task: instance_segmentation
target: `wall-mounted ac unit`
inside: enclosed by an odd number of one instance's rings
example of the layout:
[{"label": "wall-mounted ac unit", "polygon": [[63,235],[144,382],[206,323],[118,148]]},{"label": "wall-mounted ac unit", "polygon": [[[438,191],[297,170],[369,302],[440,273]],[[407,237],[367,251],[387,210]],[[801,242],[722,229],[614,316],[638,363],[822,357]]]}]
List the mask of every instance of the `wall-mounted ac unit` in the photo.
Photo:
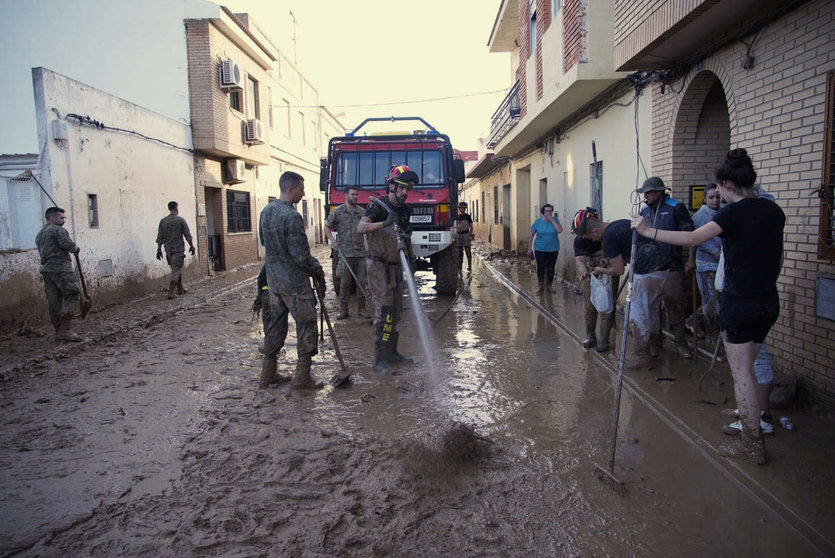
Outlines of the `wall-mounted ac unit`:
[{"label": "wall-mounted ac unit", "polygon": [[247,121],[246,132],[246,143],[251,144],[263,144],[264,140],[263,129],[261,121],[257,119],[250,119]]},{"label": "wall-mounted ac unit", "polygon": [[229,159],[227,162],[226,184],[237,184],[245,182],[245,161],[241,159]]},{"label": "wall-mounted ac unit", "polygon": [[220,87],[224,89],[231,89],[235,90],[243,88],[243,75],[240,66],[230,59],[221,61],[220,76]]}]

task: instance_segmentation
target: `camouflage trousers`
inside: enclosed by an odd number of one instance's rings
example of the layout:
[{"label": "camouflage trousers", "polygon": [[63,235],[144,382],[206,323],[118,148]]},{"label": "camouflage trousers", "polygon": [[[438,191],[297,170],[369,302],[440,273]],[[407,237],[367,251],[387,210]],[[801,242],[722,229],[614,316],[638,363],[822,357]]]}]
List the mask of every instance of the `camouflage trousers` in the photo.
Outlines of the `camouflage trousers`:
[{"label": "camouflage trousers", "polygon": [[166,253],[166,259],[171,268],[171,274],[170,283],[179,283],[181,279],[181,271],[184,265],[185,259],[185,252],[179,252],[170,254]]},{"label": "camouflage trousers", "polygon": [[74,305],[79,303],[80,297],[80,290],[77,277],[75,271],[62,271],[60,272],[42,272],[50,319],[51,323],[56,327],[68,316],[72,315]]},{"label": "camouflage trousers", "polygon": [[305,356],[310,357],[318,354],[316,301],[313,291],[307,293],[295,295],[282,294],[269,292],[269,304],[262,308],[264,322],[265,338],[264,354],[268,357],[275,357],[284,345],[288,330],[288,314],[292,316],[296,323],[297,343],[297,352],[299,359]]},{"label": "camouflage trousers", "polygon": [[366,258],[366,269],[370,293],[374,309],[374,319],[375,343],[379,345],[387,344],[392,334],[398,331],[397,327],[403,307],[403,270],[401,265],[376,260],[371,258]]}]

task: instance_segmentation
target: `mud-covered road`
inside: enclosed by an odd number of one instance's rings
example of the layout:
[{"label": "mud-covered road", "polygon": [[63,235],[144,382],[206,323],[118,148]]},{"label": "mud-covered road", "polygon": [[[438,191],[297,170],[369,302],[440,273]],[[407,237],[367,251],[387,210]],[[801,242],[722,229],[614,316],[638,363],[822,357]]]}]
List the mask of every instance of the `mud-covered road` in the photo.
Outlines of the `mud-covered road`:
[{"label": "mud-covered road", "polygon": [[[0,556],[397,556],[808,555],[809,549],[767,511],[704,461],[701,454],[625,393],[618,464],[629,490],[626,498],[617,497],[591,474],[595,463],[608,463],[614,393],[612,378],[585,351],[499,284],[479,265],[463,281],[457,297],[437,297],[419,280],[437,357],[438,379],[434,382],[423,358],[412,306],[408,301],[400,349],[420,361],[390,377],[372,372],[371,326],[355,317],[333,323],[354,381],[348,388],[300,394],[285,386],[258,390],[260,324],[250,312],[254,281],[201,301],[196,291],[186,296],[197,301],[139,327],[127,326],[136,315],[126,306],[123,331],[76,351],[65,351],[21,369],[4,380],[0,400],[3,427],[0,436]],[[329,340],[314,359],[313,376],[325,381],[339,368]],[[296,357],[293,325],[279,371],[290,374]]]}]

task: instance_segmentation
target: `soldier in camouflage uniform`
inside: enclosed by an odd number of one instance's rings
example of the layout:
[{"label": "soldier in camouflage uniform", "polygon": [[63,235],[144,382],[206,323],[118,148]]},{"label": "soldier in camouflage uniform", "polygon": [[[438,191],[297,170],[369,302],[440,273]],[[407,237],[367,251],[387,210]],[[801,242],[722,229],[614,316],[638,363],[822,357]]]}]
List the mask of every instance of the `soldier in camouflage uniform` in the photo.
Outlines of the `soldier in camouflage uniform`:
[{"label": "soldier in camouflage uniform", "polygon": [[367,277],[375,312],[375,360],[374,369],[378,372],[388,374],[392,373],[386,363],[394,362],[409,363],[414,361],[398,353],[397,348],[399,334],[397,326],[402,312],[403,300],[403,270],[398,247],[398,238],[409,250],[409,211],[406,200],[412,187],[419,183],[419,176],[404,165],[392,167],[388,179],[388,195],[375,200],[368,204],[365,213],[358,226],[358,233],[365,235]]},{"label": "soldier in camouflage uniform", "polygon": [[[365,288],[366,268],[365,261],[366,255],[364,247],[363,237],[357,231],[357,226],[364,213],[362,208],[357,205],[358,188],[347,188],[346,193],[346,202],[330,212],[325,221],[325,233],[333,248],[340,253],[340,279],[339,310],[336,316],[337,321],[349,317],[349,299],[354,280],[354,274],[360,285],[356,290],[359,317],[367,318],[365,296],[361,293]],[[331,232],[335,229],[337,233],[336,239]],[[345,268],[347,262],[350,270]]]},{"label": "soldier in camouflage uniform", "polygon": [[186,221],[178,215],[178,202],[172,201],[167,204],[170,214],[162,219],[159,224],[156,242],[159,246],[156,255],[157,260],[162,260],[162,246],[165,245],[166,259],[172,270],[167,297],[172,300],[176,294],[182,295],[188,291],[183,287],[181,270],[185,260],[185,245],[183,241],[184,236],[190,247],[189,251],[190,255],[195,255],[195,248],[192,242],[192,236]]},{"label": "soldier in camouflage uniform", "polygon": [[71,330],[72,314],[72,306],[80,301],[80,291],[76,275],[71,262],[70,253],[78,253],[80,249],[72,240],[63,226],[66,220],[65,210],[57,207],[49,207],[45,213],[47,222],[37,235],[35,241],[39,252],[41,263],[40,271],[42,275],[48,304],[50,319],[55,329],[55,339],[60,341],[79,342],[83,340],[81,336]]},{"label": "soldier in camouflage uniform", "polygon": [[265,348],[259,387],[264,388],[280,380],[276,375],[276,357],[284,344],[288,328],[288,312],[296,323],[298,360],[291,387],[299,389],[317,389],[323,386],[311,379],[310,370],[312,357],[318,353],[316,299],[310,281],[311,275],[321,296],[325,294],[325,275],[320,263],[311,255],[302,216],[292,207],[304,197],[304,180],[301,175],[289,171],[282,174],[278,182],[281,190],[280,198],[268,204],[261,212],[259,236],[266,250],[265,264],[270,297],[270,322],[265,335]]}]

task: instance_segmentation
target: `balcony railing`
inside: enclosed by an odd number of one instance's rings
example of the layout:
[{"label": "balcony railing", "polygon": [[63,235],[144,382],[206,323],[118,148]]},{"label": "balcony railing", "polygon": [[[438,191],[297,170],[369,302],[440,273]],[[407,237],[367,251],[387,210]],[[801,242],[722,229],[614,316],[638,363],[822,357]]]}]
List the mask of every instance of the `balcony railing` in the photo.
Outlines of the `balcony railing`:
[{"label": "balcony railing", "polygon": [[499,107],[494,113],[491,120],[490,138],[488,142],[487,147],[492,149],[507,133],[516,123],[520,119],[521,115],[519,92],[519,81],[517,81],[506,96]]}]

